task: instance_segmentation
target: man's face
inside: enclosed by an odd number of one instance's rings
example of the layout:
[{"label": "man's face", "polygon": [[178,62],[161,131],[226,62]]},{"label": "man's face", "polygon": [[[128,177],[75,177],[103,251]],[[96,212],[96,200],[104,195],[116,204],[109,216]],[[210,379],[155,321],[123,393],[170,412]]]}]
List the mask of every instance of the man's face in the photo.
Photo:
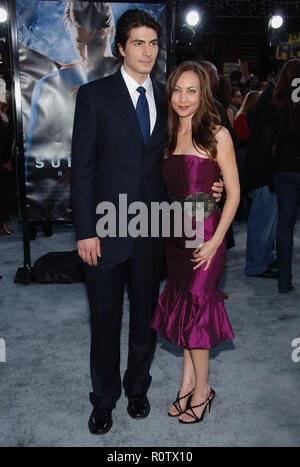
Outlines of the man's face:
[{"label": "man's face", "polygon": [[235,91],[233,96],[232,98],[232,102],[238,109],[242,104],[243,98],[241,92],[239,91]]},{"label": "man's face", "polygon": [[73,31],[72,37],[76,51],[77,51],[80,57],[81,61],[85,68],[89,69],[91,71],[96,71],[99,67],[104,56],[108,45],[110,40],[110,36],[111,30],[107,30],[103,29],[91,34],[88,30],[82,27],[75,25]]},{"label": "man's face", "polygon": [[143,26],[141,27],[133,28],[130,30],[129,37],[124,48],[119,44],[119,50],[124,59],[124,70],[137,81],[142,83],[147,77],[147,75],[151,72],[156,60],[158,52],[158,40],[156,30]]}]

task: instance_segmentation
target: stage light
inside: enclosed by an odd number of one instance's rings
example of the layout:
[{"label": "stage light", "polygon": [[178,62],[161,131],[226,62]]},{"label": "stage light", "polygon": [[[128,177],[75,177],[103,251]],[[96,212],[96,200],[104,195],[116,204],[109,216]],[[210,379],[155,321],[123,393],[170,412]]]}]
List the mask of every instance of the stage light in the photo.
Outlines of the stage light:
[{"label": "stage light", "polygon": [[4,8],[0,8],[0,23],[3,23],[7,21],[7,12]]},{"label": "stage light", "polygon": [[201,20],[201,18],[198,12],[194,10],[193,11],[189,11],[186,16],[186,23],[190,26],[197,26]]},{"label": "stage light", "polygon": [[271,28],[276,30],[280,29],[283,25],[284,24],[284,20],[282,16],[278,14],[274,15],[273,15],[270,20],[270,24],[269,22]]}]

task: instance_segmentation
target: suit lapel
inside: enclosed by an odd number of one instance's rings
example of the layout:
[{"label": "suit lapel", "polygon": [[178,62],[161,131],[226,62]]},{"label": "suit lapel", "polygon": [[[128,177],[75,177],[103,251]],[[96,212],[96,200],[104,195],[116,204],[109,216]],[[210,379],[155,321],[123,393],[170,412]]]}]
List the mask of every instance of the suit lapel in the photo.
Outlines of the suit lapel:
[{"label": "suit lapel", "polygon": [[161,134],[165,129],[166,125],[166,120],[165,103],[164,94],[159,88],[156,82],[152,80],[154,96],[156,108],[156,120],[154,128],[151,135],[147,146],[151,146],[155,141]]},{"label": "suit lapel", "polygon": [[144,146],[144,142],[139,123],[136,112],[126,85],[124,80],[120,71],[119,71],[112,77],[114,78],[113,97],[113,103],[118,113],[122,118],[125,124],[128,128],[129,134],[131,134],[134,138],[138,139],[139,143]]},{"label": "suit lapel", "polygon": [[[124,80],[120,71],[119,71],[112,77],[114,78],[113,95],[113,104],[119,115],[120,115],[128,129],[128,131],[144,148],[145,145],[136,112],[126,85]],[[154,128],[148,142],[147,147],[151,147],[155,143],[156,139],[160,137],[166,126],[166,120],[165,101],[164,94],[154,80],[152,80],[155,103],[157,116]]]}]

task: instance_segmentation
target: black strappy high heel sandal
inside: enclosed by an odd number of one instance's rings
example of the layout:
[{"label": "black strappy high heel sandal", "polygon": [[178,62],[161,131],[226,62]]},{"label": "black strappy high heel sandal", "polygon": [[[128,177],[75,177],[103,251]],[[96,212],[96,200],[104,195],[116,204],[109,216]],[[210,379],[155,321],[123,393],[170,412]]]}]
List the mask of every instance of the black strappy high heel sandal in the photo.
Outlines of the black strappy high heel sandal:
[{"label": "black strappy high heel sandal", "polygon": [[[178,391],[177,398],[173,403],[174,408],[175,407],[178,412],[176,415],[170,414],[168,411],[168,415],[171,417],[176,417],[180,415],[180,414],[184,412],[181,407],[180,404],[180,400],[184,399],[188,397],[190,397],[189,398],[188,402],[189,402],[190,399],[194,391],[194,387],[192,390],[192,391],[185,395],[179,398],[179,393]],[[187,407],[188,405],[188,403],[187,402]]]},{"label": "black strappy high heel sandal", "polygon": [[[182,411],[182,413],[186,413],[186,414],[194,419],[195,420],[190,422],[179,419],[179,422],[183,424],[193,424],[201,422],[203,419],[207,408],[209,414],[210,413],[211,403],[215,396],[215,391],[211,388],[210,394],[209,395],[207,399],[202,403],[198,405],[194,406],[189,405],[185,411]],[[204,405],[205,403],[206,405],[200,417],[198,417],[195,413],[193,409]],[[191,410],[192,414],[186,412],[186,410]]]}]

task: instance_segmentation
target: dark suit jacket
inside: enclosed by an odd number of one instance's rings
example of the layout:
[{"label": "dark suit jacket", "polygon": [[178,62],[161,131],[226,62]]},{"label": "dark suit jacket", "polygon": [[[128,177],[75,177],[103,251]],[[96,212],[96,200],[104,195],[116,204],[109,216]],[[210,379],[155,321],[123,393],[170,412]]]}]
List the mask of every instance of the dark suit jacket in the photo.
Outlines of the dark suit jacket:
[{"label": "dark suit jacket", "polygon": [[[160,163],[165,136],[166,116],[165,109],[164,86],[160,83],[152,80],[157,113],[156,123],[147,146],[145,146],[134,106],[120,71],[114,75],[94,81],[80,87],[77,97],[73,129],[72,152],[71,187],[73,216],[77,240],[95,237],[97,220],[96,211],[97,204],[103,201],[111,201],[118,207],[119,194],[127,194],[127,203],[142,201],[148,203],[166,199],[165,186],[162,179]],[[133,238],[105,238],[101,239],[101,247],[102,257],[118,262],[128,258],[134,242]]]},{"label": "dark suit jacket", "polygon": [[274,190],[273,186],[272,159],[270,152],[265,152],[265,143],[264,126],[265,124],[264,113],[272,99],[273,92],[275,87],[274,83],[270,83],[260,95],[253,110],[251,118],[251,128],[248,143],[248,147],[246,159],[246,179],[247,191],[249,192],[255,189],[268,185],[272,191]]}]

